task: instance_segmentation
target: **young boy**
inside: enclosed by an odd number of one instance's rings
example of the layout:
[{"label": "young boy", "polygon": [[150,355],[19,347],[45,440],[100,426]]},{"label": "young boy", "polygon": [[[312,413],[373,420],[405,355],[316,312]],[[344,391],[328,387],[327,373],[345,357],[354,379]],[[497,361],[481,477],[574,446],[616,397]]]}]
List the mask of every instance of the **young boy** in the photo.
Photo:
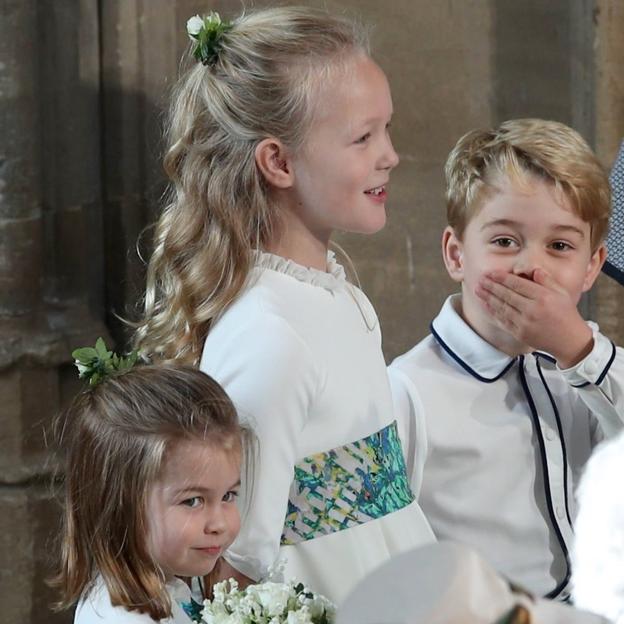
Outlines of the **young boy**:
[{"label": "young boy", "polygon": [[505,122],[495,131],[472,131],[459,140],[446,163],[448,225],[442,239],[443,256],[450,277],[461,284],[461,295],[450,296],[431,326],[431,335],[391,364],[390,371],[397,412],[408,424],[406,435],[413,488],[438,538],[463,542],[477,549],[503,574],[536,594],[564,600],[569,594],[569,560],[575,512],[574,487],[595,443],[622,430],[624,417],[624,352],[582,319],[576,307],[582,293],[591,288],[606,257],[604,242],[610,211],[609,181],[592,151],[575,131],[559,123],[531,119]]}]

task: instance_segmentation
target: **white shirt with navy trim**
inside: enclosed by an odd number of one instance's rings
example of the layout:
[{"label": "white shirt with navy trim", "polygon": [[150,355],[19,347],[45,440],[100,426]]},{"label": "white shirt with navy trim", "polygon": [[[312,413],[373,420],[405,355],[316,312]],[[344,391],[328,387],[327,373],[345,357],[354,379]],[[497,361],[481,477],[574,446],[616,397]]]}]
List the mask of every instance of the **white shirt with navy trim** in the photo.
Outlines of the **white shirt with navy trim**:
[{"label": "white shirt with navy trim", "polygon": [[431,326],[432,334],[394,362],[389,368],[397,418],[405,423],[403,434],[409,458],[412,487],[438,539],[451,539],[475,547],[500,573],[538,595],[563,599],[569,595],[569,555],[574,535],[573,524],[576,513],[574,490],[594,446],[603,438],[613,436],[624,427],[624,350],[615,347],[592,323],[595,343],[590,354],[574,367],[562,371],[551,356],[539,352],[511,358],[478,336],[458,315],[459,295],[450,297]]}]

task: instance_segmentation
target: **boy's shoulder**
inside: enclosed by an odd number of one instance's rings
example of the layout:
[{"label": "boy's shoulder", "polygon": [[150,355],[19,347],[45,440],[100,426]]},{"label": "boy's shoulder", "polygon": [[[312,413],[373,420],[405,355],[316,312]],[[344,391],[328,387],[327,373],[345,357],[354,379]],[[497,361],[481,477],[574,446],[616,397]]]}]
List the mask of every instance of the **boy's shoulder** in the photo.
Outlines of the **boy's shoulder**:
[{"label": "boy's shoulder", "polygon": [[462,375],[468,372],[478,378],[482,376],[489,377],[494,370],[497,374],[499,368],[504,368],[510,359],[483,340],[463,320],[457,310],[459,299],[459,295],[451,295],[445,302],[437,315],[430,324],[431,333],[419,342],[411,349],[394,360],[390,367],[390,371],[401,371],[411,379],[426,379],[439,374],[448,375],[452,370]]},{"label": "boy's shoulder", "polygon": [[431,365],[438,362],[442,363],[440,356],[440,346],[433,334],[429,334],[408,351],[394,359],[388,368],[392,371],[401,371],[411,377],[417,374],[431,369]]}]

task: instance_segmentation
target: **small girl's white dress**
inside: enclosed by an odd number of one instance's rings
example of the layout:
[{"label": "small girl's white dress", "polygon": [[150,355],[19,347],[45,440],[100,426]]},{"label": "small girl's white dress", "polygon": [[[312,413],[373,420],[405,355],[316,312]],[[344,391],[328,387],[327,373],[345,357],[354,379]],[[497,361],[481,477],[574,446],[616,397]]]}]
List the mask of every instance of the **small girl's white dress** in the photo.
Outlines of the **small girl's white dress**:
[{"label": "small girl's white dress", "polygon": [[[123,606],[112,606],[107,588],[101,577],[96,580],[93,590],[80,600],[76,609],[74,620],[74,624],[154,624],[154,620],[147,614],[136,611],[128,611]],[[198,605],[192,602],[190,589],[181,579],[175,579],[165,585],[171,600],[172,613],[171,617],[160,620],[160,624],[188,624],[193,621],[189,614],[193,609],[197,609]]]},{"label": "small girl's white dress", "polygon": [[343,269],[329,253],[327,272],[307,268],[275,255],[256,251],[255,265],[246,289],[211,328],[204,347],[200,368],[220,382],[233,401],[243,422],[251,424],[260,444],[253,479],[253,492],[242,496],[243,525],[239,536],[225,557],[238,571],[255,580],[263,578],[278,559],[285,561],[284,580],[295,578],[337,603],[366,574],[395,554],[434,540],[433,534],[410,489],[401,442],[404,424],[396,420],[381,344],[381,335],[376,314],[365,294],[346,280]]}]

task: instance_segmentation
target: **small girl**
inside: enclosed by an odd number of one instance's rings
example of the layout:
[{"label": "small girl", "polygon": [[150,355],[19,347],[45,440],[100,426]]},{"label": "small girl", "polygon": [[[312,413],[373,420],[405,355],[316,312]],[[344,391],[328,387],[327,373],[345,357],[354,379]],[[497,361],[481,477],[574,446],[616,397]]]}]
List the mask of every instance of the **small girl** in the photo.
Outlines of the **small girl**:
[{"label": "small girl", "polygon": [[236,501],[239,488],[243,436],[234,407],[221,387],[207,375],[188,367],[143,366],[111,377],[79,395],[57,422],[59,447],[66,456],[61,566],[53,583],[62,590],[58,608],[67,608],[78,601],[75,624],[163,622],[182,624],[198,614],[199,606],[192,601],[188,585],[178,578],[207,575],[238,533],[240,522]]},{"label": "small girl", "polygon": [[148,357],[177,358],[198,365],[221,383],[259,437],[259,457],[250,512],[238,539],[226,553],[222,576],[235,575],[241,583],[260,580],[282,554],[287,578],[294,577],[336,602],[366,573],[394,554],[434,538],[410,490],[399,435],[402,424],[395,421],[376,314],[366,296],[348,281],[329,247],[333,230],[372,234],[385,225],[385,203],[390,172],[399,163],[388,133],[393,104],[385,74],[369,56],[366,36],[351,22],[311,8],[288,7],[249,12],[229,24],[214,14],[189,20],[188,29],[195,43],[192,65],[176,85],[171,110],[165,167],[171,180],[171,198],[157,225],[154,253],[149,264],[145,317],[137,332],[137,345]]}]

